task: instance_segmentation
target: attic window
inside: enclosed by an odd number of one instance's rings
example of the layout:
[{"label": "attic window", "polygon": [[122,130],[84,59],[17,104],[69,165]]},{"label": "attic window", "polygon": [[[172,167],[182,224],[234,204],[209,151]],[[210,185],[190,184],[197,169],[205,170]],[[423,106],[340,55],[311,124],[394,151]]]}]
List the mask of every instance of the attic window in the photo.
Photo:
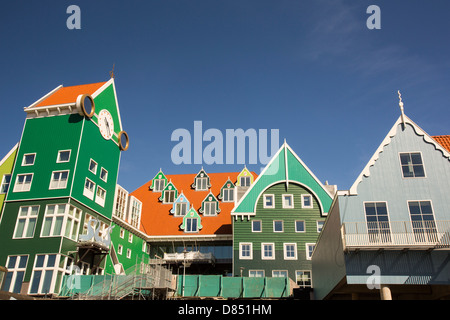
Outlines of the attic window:
[{"label": "attic window", "polygon": [[165,180],[163,179],[156,179],[154,182],[154,186],[153,191],[158,192],[162,191],[164,189],[165,185]]},{"label": "attic window", "polygon": [[192,188],[195,188],[196,191],[204,191],[208,190],[211,186],[210,183],[209,178],[205,171],[202,169],[197,175],[193,184],[192,183]]},{"label": "attic window", "polygon": [[240,186],[245,187],[246,187],[250,186],[251,182],[251,177],[249,176],[244,176],[240,178]]},{"label": "attic window", "polygon": [[425,177],[425,172],[423,164],[422,157],[420,152],[416,152],[412,153],[400,153],[400,158],[403,176],[404,178]]},{"label": "attic window", "polygon": [[164,203],[173,203],[175,199],[175,190],[165,190],[164,193]]},{"label": "attic window", "polygon": [[233,183],[229,180],[222,186],[221,191],[219,197],[219,199],[223,201],[224,202],[233,202],[234,200],[234,189],[235,187]]}]

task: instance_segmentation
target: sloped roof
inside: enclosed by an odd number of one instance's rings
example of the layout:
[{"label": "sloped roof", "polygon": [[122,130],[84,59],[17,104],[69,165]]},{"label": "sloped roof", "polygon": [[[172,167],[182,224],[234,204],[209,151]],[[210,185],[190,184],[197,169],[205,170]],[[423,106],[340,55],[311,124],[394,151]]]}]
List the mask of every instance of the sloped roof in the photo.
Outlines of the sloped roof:
[{"label": "sloped roof", "polygon": [[[230,213],[234,206],[234,202],[227,202],[219,201],[220,212],[215,216],[205,216],[199,212],[202,202],[210,192],[217,198],[223,185],[230,179],[235,185],[236,179],[240,172],[226,172],[224,173],[207,173],[210,179],[211,189],[204,191],[197,191],[191,187],[197,174],[165,175],[167,179],[173,183],[179,194],[183,193],[193,207],[201,215],[201,223],[203,227],[198,233],[186,233],[179,228],[183,221],[183,217],[175,217],[170,211],[174,205],[170,204],[163,204],[159,199],[161,196],[161,192],[155,192],[149,189],[152,183],[152,179],[131,193],[142,202],[142,209],[140,230],[150,236],[169,236],[222,235],[232,235],[231,217]],[[256,174],[252,174],[256,179]]]},{"label": "sloped roof", "polygon": [[437,141],[440,145],[450,152],[450,135],[441,135],[439,136],[432,136],[433,139]]},{"label": "sloped roof", "polygon": [[107,82],[97,82],[99,83],[86,84],[82,85],[70,86],[66,87],[60,86],[55,89],[51,92],[39,100],[29,107],[30,108],[48,106],[56,105],[71,104],[76,102],[77,97],[81,94],[87,94],[92,95],[99,89]]}]

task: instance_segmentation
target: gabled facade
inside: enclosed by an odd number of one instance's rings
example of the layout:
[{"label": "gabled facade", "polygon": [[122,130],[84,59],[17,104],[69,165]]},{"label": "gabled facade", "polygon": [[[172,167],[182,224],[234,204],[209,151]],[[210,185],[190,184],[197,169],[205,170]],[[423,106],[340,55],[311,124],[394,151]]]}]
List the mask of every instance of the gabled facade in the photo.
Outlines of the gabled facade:
[{"label": "gabled facade", "polygon": [[112,212],[119,165],[120,152],[128,148],[128,137],[122,127],[116,94],[114,79],[105,82],[67,87],[61,85],[25,109],[26,117],[7,196],[5,200],[0,223],[0,240],[2,247],[0,254],[0,265],[5,265],[11,271],[6,290],[36,295],[57,293],[63,276],[75,268],[83,274],[102,273],[104,268],[104,258],[109,252]]},{"label": "gabled facade", "polygon": [[[203,168],[196,174],[165,175],[161,169],[153,179],[130,194],[142,201],[142,213],[140,231],[146,234],[150,250],[150,258],[157,259],[162,263],[171,265],[176,273],[181,269],[185,251],[191,266],[185,269],[187,273],[202,274],[226,274],[231,273],[232,254],[232,242],[231,211],[235,205],[236,193],[234,186],[238,176],[243,172],[217,173],[207,173]],[[253,180],[257,176],[249,172]]]},{"label": "gabled facade", "polygon": [[233,218],[233,276],[275,277],[288,277],[299,286],[310,288],[312,271],[311,262],[311,255],[332,201],[332,194],[328,186],[324,186],[285,142],[234,208],[231,214]]},{"label": "gabled facade", "polygon": [[402,113],[352,186],[349,191],[339,191],[333,202],[331,209],[313,256],[313,280],[317,299],[359,298],[364,299],[378,298],[387,299],[436,299],[449,297],[450,287],[449,277],[450,265],[448,261],[450,245],[450,152]]}]

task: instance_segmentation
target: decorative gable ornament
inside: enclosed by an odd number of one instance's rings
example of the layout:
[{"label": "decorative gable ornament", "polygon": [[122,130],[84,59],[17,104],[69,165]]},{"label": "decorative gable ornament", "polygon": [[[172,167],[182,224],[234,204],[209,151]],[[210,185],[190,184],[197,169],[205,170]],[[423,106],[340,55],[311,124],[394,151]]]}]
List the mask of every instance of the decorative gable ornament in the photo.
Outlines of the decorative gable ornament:
[{"label": "decorative gable ornament", "polygon": [[160,196],[159,200],[166,204],[172,204],[178,196],[178,191],[174,185],[170,180],[169,182],[162,191],[161,198]]},{"label": "decorative gable ornament", "polygon": [[155,175],[155,176],[152,180],[152,182],[150,186],[149,187],[150,190],[153,190],[153,192],[162,192],[168,183],[168,180],[164,174],[161,170]]},{"label": "decorative gable ornament", "polygon": [[210,192],[205,198],[202,202],[201,208],[200,208],[199,212],[203,214],[205,216],[212,216],[217,215],[221,211],[219,207],[219,202],[217,198]]},{"label": "decorative gable ornament", "polygon": [[183,218],[183,221],[179,229],[184,230],[184,232],[197,232],[203,228],[203,227],[201,223],[201,217],[193,207],[191,207],[187,213]]},{"label": "decorative gable ornament", "polygon": [[196,176],[192,185],[191,184],[191,188],[195,189],[197,191],[204,191],[208,190],[211,186],[209,177],[203,168],[202,168]]}]

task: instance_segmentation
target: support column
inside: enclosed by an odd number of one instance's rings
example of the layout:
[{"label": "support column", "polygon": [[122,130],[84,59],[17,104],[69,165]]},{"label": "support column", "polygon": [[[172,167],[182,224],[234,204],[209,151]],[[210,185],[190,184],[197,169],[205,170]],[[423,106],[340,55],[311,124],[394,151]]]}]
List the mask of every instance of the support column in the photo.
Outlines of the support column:
[{"label": "support column", "polygon": [[385,285],[381,285],[380,290],[380,294],[381,300],[392,300],[392,296],[390,287]]}]

